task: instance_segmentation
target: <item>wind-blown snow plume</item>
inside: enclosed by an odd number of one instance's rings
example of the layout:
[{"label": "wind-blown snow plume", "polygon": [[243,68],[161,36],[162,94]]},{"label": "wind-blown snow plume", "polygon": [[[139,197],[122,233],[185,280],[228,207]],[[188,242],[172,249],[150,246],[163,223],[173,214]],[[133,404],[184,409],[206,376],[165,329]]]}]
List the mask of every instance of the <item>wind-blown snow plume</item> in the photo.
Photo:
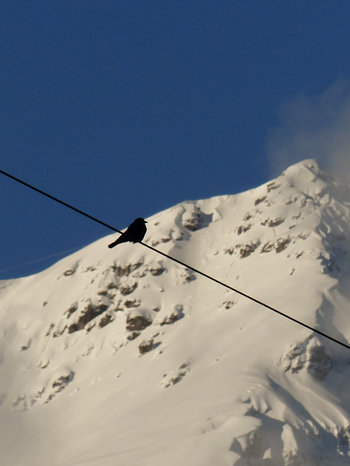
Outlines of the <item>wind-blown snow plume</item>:
[{"label": "wind-blown snow plume", "polygon": [[350,173],[350,85],[348,81],[340,80],[319,94],[311,95],[302,94],[282,106],[278,115],[280,122],[278,127],[270,131],[267,144],[267,152],[273,175],[275,175],[290,165],[306,158],[316,158],[322,166],[338,174],[344,175]]}]

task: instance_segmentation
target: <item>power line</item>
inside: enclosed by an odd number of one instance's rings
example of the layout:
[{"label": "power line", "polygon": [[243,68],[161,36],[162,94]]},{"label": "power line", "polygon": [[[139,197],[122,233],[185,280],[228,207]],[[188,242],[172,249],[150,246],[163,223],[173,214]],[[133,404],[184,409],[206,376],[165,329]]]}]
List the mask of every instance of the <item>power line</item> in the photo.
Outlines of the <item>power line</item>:
[{"label": "power line", "polygon": [[148,248],[182,265],[198,274],[211,280],[218,284],[223,286],[236,293],[266,308],[306,328],[334,342],[339,344],[348,349],[350,349],[350,345],[346,344],[327,334],[319,330],[314,328],[303,322],[298,320],[259,300],[229,285],[187,264],[160,251],[145,243],[140,243]]},{"label": "power line", "polygon": [[47,197],[50,199],[55,201],[88,218],[116,232],[121,233],[121,231],[106,223],[90,215],[75,207],[40,189],[14,176],[0,169],[0,173],[21,184]]},{"label": "power line", "polygon": [[[272,311],[318,334],[350,350],[350,345],[347,344],[313,327],[289,315],[284,313],[273,307],[229,285],[205,273],[200,270],[181,261],[143,242],[139,243],[153,251],[183,266],[204,277],[238,294]],[[45,196],[96,222],[112,230],[121,234],[122,232],[114,227],[102,221],[91,215],[84,212],[52,195],[51,195],[20,179],[0,169],[0,173],[25,186]]]},{"label": "power line", "polygon": [[14,270],[21,268],[26,267],[30,265],[36,264],[47,261],[47,260],[59,257],[65,255],[69,253],[76,252],[82,248],[87,246],[87,244],[85,244],[77,247],[68,249],[64,251],[59,252],[46,256],[29,261],[9,267],[10,268],[2,269],[0,270],[0,274]]}]

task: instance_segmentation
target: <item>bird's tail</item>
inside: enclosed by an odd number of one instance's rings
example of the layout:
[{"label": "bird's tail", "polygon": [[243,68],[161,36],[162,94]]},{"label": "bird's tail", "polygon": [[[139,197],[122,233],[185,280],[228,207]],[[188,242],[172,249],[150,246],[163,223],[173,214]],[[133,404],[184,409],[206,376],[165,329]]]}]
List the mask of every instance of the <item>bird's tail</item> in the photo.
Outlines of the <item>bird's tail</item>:
[{"label": "bird's tail", "polygon": [[119,244],[120,244],[127,241],[127,239],[123,238],[123,235],[122,235],[113,242],[108,245],[109,248],[112,248]]}]

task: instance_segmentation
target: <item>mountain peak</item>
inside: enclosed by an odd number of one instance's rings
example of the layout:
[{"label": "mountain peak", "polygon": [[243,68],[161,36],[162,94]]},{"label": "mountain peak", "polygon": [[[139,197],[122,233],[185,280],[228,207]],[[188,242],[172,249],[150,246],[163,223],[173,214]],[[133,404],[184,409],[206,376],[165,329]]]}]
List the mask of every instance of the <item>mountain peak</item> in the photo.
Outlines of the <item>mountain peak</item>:
[{"label": "mountain peak", "polygon": [[322,174],[322,170],[318,163],[315,159],[307,159],[292,165],[283,172],[281,176],[286,178],[292,182],[297,182],[298,185],[302,185],[303,183],[307,183],[313,181]]},{"label": "mountain peak", "polygon": [[[137,244],[121,244],[112,251],[107,248],[111,238],[106,237],[64,259],[40,274],[11,282],[0,288],[2,307],[0,318],[2,364],[0,368],[2,414],[11,411],[11,425],[22,425],[23,419],[36,425],[35,442],[41,448],[32,464],[39,466],[52,463],[52,434],[60,447],[56,464],[67,466],[73,463],[110,466],[117,464],[161,464],[197,466],[216,464],[295,464],[302,462],[342,465],[349,455],[345,449],[350,421],[342,407],[349,402],[346,385],[349,368],[347,354],[328,341],[239,295]],[[350,334],[347,312],[349,304],[346,291],[347,250],[344,238],[349,238],[349,204],[338,188],[327,182],[315,160],[310,159],[289,167],[279,178],[241,194],[181,203],[148,219],[148,230],[145,241],[174,257],[304,322],[346,342]],[[14,451],[6,448],[7,440],[5,435],[1,441],[7,464],[30,464],[25,443]]]}]

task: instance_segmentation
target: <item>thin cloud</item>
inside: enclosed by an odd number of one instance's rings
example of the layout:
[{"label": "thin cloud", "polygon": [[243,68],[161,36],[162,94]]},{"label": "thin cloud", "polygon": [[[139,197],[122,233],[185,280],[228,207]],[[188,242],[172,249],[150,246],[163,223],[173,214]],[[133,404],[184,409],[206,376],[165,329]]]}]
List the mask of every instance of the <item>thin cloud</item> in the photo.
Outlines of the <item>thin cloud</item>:
[{"label": "thin cloud", "polygon": [[319,95],[307,96],[303,94],[283,105],[278,114],[280,122],[279,126],[270,131],[267,144],[267,152],[271,169],[274,175],[278,174],[290,165],[307,158],[314,158],[324,167],[332,171],[344,174],[350,172],[350,83],[346,81],[338,81]]}]

